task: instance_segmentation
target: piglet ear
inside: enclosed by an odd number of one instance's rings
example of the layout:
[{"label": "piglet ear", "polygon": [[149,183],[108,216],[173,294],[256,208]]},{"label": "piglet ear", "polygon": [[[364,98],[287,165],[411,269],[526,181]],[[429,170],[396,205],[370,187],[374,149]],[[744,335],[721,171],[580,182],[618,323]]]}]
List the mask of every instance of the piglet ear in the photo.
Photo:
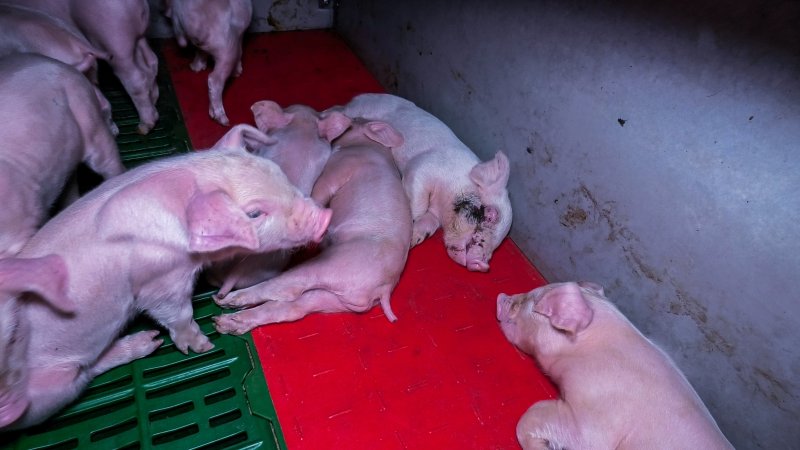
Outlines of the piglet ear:
[{"label": "piglet ear", "polygon": [[588,290],[592,292],[601,297],[605,297],[604,288],[599,284],[594,282],[588,281],[579,281],[578,284],[580,287]]},{"label": "piglet ear", "polygon": [[216,150],[235,149],[242,149],[252,151],[257,149],[263,145],[273,144],[278,141],[274,138],[270,137],[258,129],[248,124],[239,124],[230,129],[212,148]]},{"label": "piglet ear", "polygon": [[551,326],[574,335],[585,329],[591,322],[593,318],[593,311],[581,291],[578,285],[574,283],[569,283],[553,288],[542,295],[535,305],[533,310],[549,318]]},{"label": "piglet ear", "polygon": [[330,142],[342,135],[351,125],[352,119],[341,112],[337,111],[331,111],[319,120],[319,135]]},{"label": "piglet ear", "polygon": [[49,255],[44,257],[27,259],[19,258],[9,258],[0,260],[0,292],[13,295],[28,293],[34,294],[60,311],[68,313],[75,311],[75,305],[66,295],[68,280],[68,274],[66,265],[61,257],[56,255]]},{"label": "piglet ear", "polygon": [[269,133],[277,129],[285,127],[290,123],[294,116],[293,114],[284,112],[282,108],[274,101],[264,100],[254,103],[251,107],[256,125],[260,130]]},{"label": "piglet ear", "polygon": [[485,190],[500,190],[505,188],[507,184],[509,176],[509,162],[506,156],[502,151],[498,151],[492,160],[476,164],[471,170],[469,175],[471,180],[477,184],[481,188]]},{"label": "piglet ear", "polygon": [[219,190],[208,193],[197,192],[193,195],[188,204],[186,211],[187,228],[189,236],[189,251],[195,253],[208,253],[232,247],[238,247],[254,251],[259,249],[259,245],[256,230],[251,218],[224,192]]},{"label": "piglet ear", "polygon": [[387,123],[380,121],[371,121],[365,125],[365,135],[370,139],[388,148],[397,148],[404,144],[404,136]]}]

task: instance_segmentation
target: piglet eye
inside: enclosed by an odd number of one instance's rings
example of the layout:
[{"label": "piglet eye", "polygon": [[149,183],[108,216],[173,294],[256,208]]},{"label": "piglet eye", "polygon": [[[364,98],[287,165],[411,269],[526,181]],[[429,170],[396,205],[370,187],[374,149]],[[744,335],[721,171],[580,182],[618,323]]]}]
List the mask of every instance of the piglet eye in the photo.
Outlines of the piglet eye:
[{"label": "piglet eye", "polygon": [[250,218],[254,218],[252,219],[259,217],[264,214],[261,210],[255,209],[257,210],[254,210],[247,212],[247,216]]}]

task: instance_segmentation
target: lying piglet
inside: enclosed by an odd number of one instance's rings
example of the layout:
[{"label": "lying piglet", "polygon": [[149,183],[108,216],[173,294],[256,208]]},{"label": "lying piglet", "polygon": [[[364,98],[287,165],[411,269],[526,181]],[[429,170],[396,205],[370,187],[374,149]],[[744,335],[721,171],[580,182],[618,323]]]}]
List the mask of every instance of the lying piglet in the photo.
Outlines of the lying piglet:
[{"label": "lying piglet", "polygon": [[209,115],[220,124],[228,126],[229,122],[222,101],[222,94],[227,80],[231,75],[238,76],[242,73],[242,37],[252,18],[252,0],[165,0],[164,14],[171,19],[175,35],[179,45],[184,48],[187,44],[187,37],[198,49],[194,60],[189,67],[196,72],[206,69],[206,54],[210,54],[214,59],[214,67],[208,78],[209,103]]},{"label": "lying piglet", "polygon": [[24,391],[15,390],[14,398],[24,397],[30,405],[17,421],[1,423],[0,427],[19,428],[39,423],[75,398],[92,378],[108,369],[149,354],[161,344],[156,331],[143,331],[123,337],[117,337],[137,312],[144,312],[165,327],[178,350],[204,352],[214,347],[192,318],[191,295],[196,275],[205,264],[238,254],[288,248],[322,238],[332,213],[299,194],[273,162],[249,154],[241,148],[249,138],[268,143],[269,138],[253,127],[241,125],[232,129],[213,149],[145,164],[100,185],[52,219],[32,238],[18,257],[33,258],[54,254],[62,258],[70,278],[63,291],[74,306],[67,315],[39,302],[26,302],[19,316],[19,330],[28,330],[26,362],[21,366]]},{"label": "lying piglet", "polygon": [[84,162],[97,173],[108,178],[124,172],[115,140],[104,119],[93,85],[82,75],[70,66],[44,56],[33,54],[16,54],[0,59],[0,158],[0,194],[4,203],[0,211],[0,258],[16,254],[46,219],[49,210],[80,162]]},{"label": "lying piglet", "polygon": [[492,253],[508,233],[512,219],[512,212],[506,187],[509,175],[509,164],[505,154],[499,151],[491,161],[481,162],[473,152],[457,138],[445,124],[410,101],[388,94],[362,94],[354,98],[341,110],[348,116],[383,120],[393,125],[405,138],[405,144],[393,150],[394,159],[402,174],[404,189],[410,200],[413,220],[412,246],[418,244],[431,235],[441,226],[447,251],[451,259],[472,271],[488,271]]},{"label": "lying piglet", "polygon": [[145,36],[149,23],[149,5],[147,0],[3,0],[3,3],[11,3],[35,9],[60,20],[70,27],[80,31],[94,46],[109,54],[108,62],[133,102],[139,116],[138,132],[145,135],[151,130],[158,119],[158,113],[155,106],[158,96],[158,88],[156,82],[158,63],[157,57],[148,44]]},{"label": "lying piglet", "polygon": [[390,307],[390,296],[403,270],[410,244],[411,228],[410,209],[402,188],[399,175],[388,149],[402,144],[403,137],[385,122],[359,122],[335,142],[334,151],[313,189],[312,197],[321,204],[329,204],[333,212],[328,234],[320,254],[268,281],[246,289],[233,292],[217,302],[226,307],[258,306],[232,314],[215,317],[216,329],[222,333],[242,334],[259,325],[297,320],[313,312],[365,311],[380,303],[387,318],[392,322],[397,319]]},{"label": "lying piglet", "polygon": [[535,289],[529,293],[510,296],[499,294],[497,301],[497,318],[506,337],[521,350],[534,356],[541,367],[560,388],[562,399],[537,402],[523,415],[517,426],[517,438],[524,449],[728,449],[732,448],[693,388],[667,355],[639,332],[605,297],[602,288],[592,283],[556,283]]},{"label": "lying piglet", "polygon": [[[253,154],[268,158],[279,165],[291,183],[305,195],[310,195],[314,184],[324,167],[331,153],[331,141],[342,134],[351,125],[351,119],[340,113],[329,114],[326,118],[320,119],[318,112],[305,105],[293,105],[285,109],[271,101],[260,101],[251,106],[257,127],[276,140],[273,144],[259,146]],[[247,256],[240,260],[227,262],[219,266],[212,267],[208,274],[209,281],[216,286],[222,285],[217,295],[222,298],[233,288],[241,289],[267,280],[279,274],[287,264],[292,254],[288,251],[278,251],[265,254],[256,254]],[[225,280],[224,284],[219,280]]]}]

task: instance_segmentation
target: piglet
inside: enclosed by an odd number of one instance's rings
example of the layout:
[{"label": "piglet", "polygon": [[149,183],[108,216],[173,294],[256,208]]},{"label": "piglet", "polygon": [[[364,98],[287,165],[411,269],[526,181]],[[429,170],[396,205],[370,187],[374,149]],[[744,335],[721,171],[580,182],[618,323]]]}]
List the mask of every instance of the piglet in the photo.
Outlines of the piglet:
[{"label": "piglet", "polygon": [[[272,144],[257,146],[253,153],[271,160],[280,166],[290,182],[294,185],[305,195],[310,195],[314,184],[324,167],[331,153],[331,142],[342,134],[351,125],[351,119],[340,113],[333,113],[321,120],[318,112],[306,105],[293,105],[283,110],[276,102],[265,100],[253,104],[251,108],[258,129],[267,133],[276,141]],[[207,277],[212,285],[222,285],[217,295],[221,299],[233,288],[241,289],[268,280],[281,272],[290,260],[291,251],[277,251],[264,254],[250,255],[236,261],[229,261],[213,267],[207,272]],[[225,280],[223,285],[220,280]]]},{"label": "piglet", "polygon": [[410,101],[388,94],[362,94],[353,98],[342,110],[348,116],[382,120],[391,124],[406,137],[405,144],[392,151],[396,163],[402,174],[404,189],[410,200],[413,220],[412,246],[418,244],[442,227],[446,249],[450,258],[471,271],[488,271],[492,253],[508,233],[512,222],[512,211],[506,187],[509,175],[509,163],[504,153],[499,150],[491,161],[483,162],[442,122]]},{"label": "piglet", "polygon": [[555,283],[524,293],[511,296],[500,294],[497,299],[497,318],[506,337],[522,351],[535,357],[543,371],[559,386],[562,399],[537,402],[523,415],[517,426],[517,438],[524,449],[733,449],[688,381],[666,354],[638,331],[605,297],[601,287],[593,283]]},{"label": "piglet", "polygon": [[252,0],[165,0],[164,14],[171,19],[175,35],[179,45],[185,47],[189,41],[198,48],[195,58],[189,67],[196,72],[204,70],[207,64],[207,53],[214,57],[214,67],[208,77],[209,113],[212,119],[225,126],[230,125],[222,101],[222,94],[227,80],[231,75],[238,76],[242,73],[242,37],[252,18]]},{"label": "piglet", "polygon": [[109,55],[108,62],[133,102],[139,116],[138,132],[145,135],[151,130],[158,119],[158,113],[155,106],[158,96],[158,88],[156,82],[159,61],[146,40],[146,33],[149,23],[149,5],[147,0],[3,0],[3,3],[11,3],[35,9],[59,20],[73,29],[79,30],[93,45]]},{"label": "piglet", "polygon": [[109,178],[124,172],[115,140],[105,120],[93,85],[75,69],[61,62],[37,54],[16,54],[0,59],[0,158],[0,195],[5,203],[0,210],[0,258],[16,254],[47,218],[48,212],[79,163],[84,162],[97,173]]},{"label": "piglet", "polygon": [[251,126],[239,125],[223,137],[212,150],[188,154],[145,164],[100,185],[49,221],[26,245],[19,258],[39,258],[53,253],[63,259],[70,278],[62,291],[73,305],[68,314],[38,302],[24,302],[14,329],[27,330],[27,352],[19,370],[21,381],[11,398],[23,398],[30,405],[17,420],[0,424],[0,429],[23,428],[40,422],[74,399],[92,378],[116,366],[150,354],[162,343],[155,329],[118,337],[136,312],[144,312],[166,328],[178,351],[206,352],[214,346],[192,317],[191,295],[196,275],[204,265],[239,254],[287,248],[322,238],[332,214],[301,195],[272,161],[248,154],[242,147],[248,142],[270,143],[270,138]]},{"label": "piglet", "polygon": [[[21,6],[0,4],[0,56],[16,53],[35,53],[50,57],[73,67],[85,75],[95,84],[97,83],[97,59],[109,59],[110,55],[90,44],[80,32],[61,21],[38,11]],[[103,117],[115,137],[119,131],[117,125],[113,122],[110,103],[95,86],[94,91],[100,105]]]},{"label": "piglet", "polygon": [[221,333],[242,334],[259,325],[279,322],[294,321],[315,312],[365,311],[380,303],[387,318],[393,322],[397,319],[390,306],[390,296],[403,270],[410,245],[411,221],[409,205],[403,191],[398,171],[391,157],[389,148],[402,145],[403,137],[386,122],[354,121],[352,128],[335,142],[334,151],[313,189],[312,198],[323,205],[328,204],[333,211],[330,227],[319,255],[286,271],[273,279],[246,289],[235,291],[216,302],[225,307],[240,307],[260,305],[240,312],[214,317],[216,328]]},{"label": "piglet", "polygon": [[93,46],[76,30],[70,29],[62,22],[41,12],[20,6],[0,4],[0,56],[12,53],[37,53],[56,59],[74,67],[79,71],[93,77],[97,59],[108,59],[109,55]]}]

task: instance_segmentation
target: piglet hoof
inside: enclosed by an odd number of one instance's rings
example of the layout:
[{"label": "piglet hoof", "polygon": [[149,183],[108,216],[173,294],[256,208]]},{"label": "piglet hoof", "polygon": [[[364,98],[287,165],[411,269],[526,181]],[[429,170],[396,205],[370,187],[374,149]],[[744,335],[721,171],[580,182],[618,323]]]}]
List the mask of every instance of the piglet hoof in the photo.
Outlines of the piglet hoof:
[{"label": "piglet hoof", "polygon": [[230,124],[229,120],[225,114],[224,114],[220,117],[214,119],[220,124],[227,127],[228,126],[230,126]]},{"label": "piglet hoof", "polygon": [[205,70],[207,66],[205,61],[199,61],[196,59],[191,62],[190,64],[190,69],[194,72],[199,72]]},{"label": "piglet hoof", "polygon": [[159,334],[159,330],[150,330],[148,331],[141,331],[124,337],[120,339],[120,344],[129,349],[131,358],[133,360],[145,357],[153,352],[163,343],[163,339],[155,339]]},{"label": "piglet hoof", "polygon": [[228,300],[228,301],[222,296],[216,293],[212,298],[218,306],[222,308],[229,309],[241,309],[246,306],[239,305],[237,302]]},{"label": "piglet hoof", "polygon": [[138,123],[140,124],[137,127],[137,133],[141,135],[147,135],[153,127],[153,124]]},{"label": "piglet hoof", "polygon": [[209,113],[210,117],[220,124],[224,126],[230,126],[229,120],[224,110],[219,111],[215,111],[210,108]]},{"label": "piglet hoof", "polygon": [[411,247],[413,247],[419,244],[429,237],[430,237],[430,233],[423,231],[418,230],[414,230],[412,237],[411,243]]},{"label": "piglet hoof", "polygon": [[214,346],[210,341],[208,337],[202,334],[198,333],[192,338],[187,340],[183,339],[174,339],[175,347],[184,354],[188,354],[189,349],[196,353],[202,353],[210,350],[214,348]]},{"label": "piglet hoof", "polygon": [[218,316],[212,318],[215,324],[217,331],[223,334],[237,335],[241,335],[251,330],[253,327],[242,322],[238,314],[226,314]]},{"label": "piglet hoof", "polygon": [[229,297],[227,293],[219,292],[212,296],[213,299],[218,306],[229,309],[234,308],[238,306],[235,301],[235,294]]},{"label": "piglet hoof", "polygon": [[[223,295],[215,295],[213,298],[217,305],[223,308],[232,309],[240,309],[266,303],[262,299],[248,288],[249,289],[235,290]],[[218,294],[222,294],[221,290]]]}]

